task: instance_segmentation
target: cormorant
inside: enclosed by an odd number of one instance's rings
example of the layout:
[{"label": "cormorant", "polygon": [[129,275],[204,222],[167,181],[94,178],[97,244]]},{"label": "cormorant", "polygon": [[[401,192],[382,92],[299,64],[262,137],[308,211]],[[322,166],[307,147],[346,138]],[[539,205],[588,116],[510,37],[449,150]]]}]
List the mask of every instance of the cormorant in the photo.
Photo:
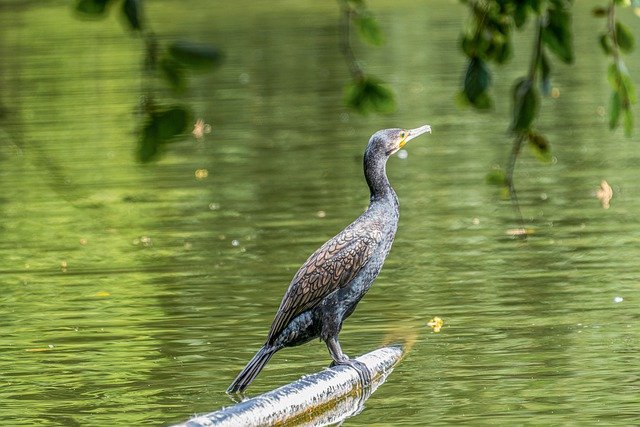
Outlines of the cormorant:
[{"label": "cormorant", "polygon": [[293,278],[282,300],[265,343],[227,389],[228,393],[242,392],[254,379],[273,355],[282,348],[300,345],[318,337],[326,343],[334,364],[353,366],[368,380],[368,370],[342,352],[338,337],[344,320],[352,314],[357,304],[367,291],[380,271],[394,239],[399,217],[399,206],[397,197],[386,176],[386,163],[388,158],[412,139],[431,130],[429,125],[410,130],[394,128],[377,131],[370,139],[364,154],[364,174],[370,190],[370,203],[368,209],[353,222],[314,252],[300,268]]}]

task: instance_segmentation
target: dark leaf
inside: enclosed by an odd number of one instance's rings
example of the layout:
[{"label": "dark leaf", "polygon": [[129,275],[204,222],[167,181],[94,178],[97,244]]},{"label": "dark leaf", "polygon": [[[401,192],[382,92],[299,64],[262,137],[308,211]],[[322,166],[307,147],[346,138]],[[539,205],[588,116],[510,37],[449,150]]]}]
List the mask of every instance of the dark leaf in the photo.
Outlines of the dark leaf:
[{"label": "dark leaf", "polygon": [[620,113],[621,105],[621,101],[618,92],[614,90],[612,93],[609,106],[609,128],[612,130],[618,127]]},{"label": "dark leaf", "polygon": [[608,13],[607,9],[603,7],[598,6],[593,8],[592,11],[593,16],[598,17],[606,17]]},{"label": "dark leaf", "polygon": [[384,41],[381,31],[378,24],[373,15],[370,12],[366,11],[357,15],[354,20],[360,37],[365,41],[376,46],[382,45]]},{"label": "dark leaf", "polygon": [[142,5],[140,0],[124,0],[122,9],[123,13],[126,18],[129,25],[131,29],[135,31],[142,30]]},{"label": "dark leaf", "polygon": [[491,80],[491,76],[485,62],[479,58],[472,58],[469,62],[466,72],[464,82],[463,92],[468,102],[476,108],[485,109],[491,107],[491,100],[487,93]]},{"label": "dark leaf", "polygon": [[535,155],[540,161],[546,162],[550,162],[552,159],[549,141],[545,136],[538,132],[531,131],[527,135],[527,140]]},{"label": "dark leaf", "polygon": [[78,0],[74,9],[81,14],[87,17],[92,17],[96,18],[105,16],[105,14],[109,0]]},{"label": "dark leaf", "polygon": [[179,41],[169,45],[169,52],[175,60],[186,66],[194,68],[209,68],[219,64],[222,58],[220,51],[216,48],[210,45],[198,44],[185,41]]},{"label": "dark leaf", "polygon": [[385,113],[389,113],[395,110],[395,100],[392,92],[376,79],[370,77],[366,77],[361,80],[356,81],[347,87],[345,95],[345,101],[347,105],[362,114],[367,114],[370,112]]},{"label": "dark leaf", "polygon": [[510,39],[496,47],[496,51],[494,55],[495,62],[499,64],[503,64],[507,62],[511,57],[513,48]]},{"label": "dark leaf", "polygon": [[543,0],[528,0],[526,2],[533,11],[538,14],[542,11],[541,10]]},{"label": "dark leaf", "polygon": [[140,162],[145,163],[155,159],[159,155],[162,143],[157,134],[157,129],[153,126],[153,122],[150,122],[143,128],[140,136],[137,155]]},{"label": "dark leaf", "polygon": [[548,8],[548,21],[542,32],[542,40],[548,48],[564,62],[569,63],[573,62],[572,32],[571,29],[571,17],[570,12],[567,8],[557,5],[553,5]]},{"label": "dark leaf", "polygon": [[519,30],[526,22],[528,14],[528,5],[525,3],[514,2],[515,9],[513,15],[514,23]]},{"label": "dark leaf", "polygon": [[165,141],[168,141],[177,136],[185,132],[189,123],[190,113],[188,109],[182,106],[175,106],[171,108],[160,112],[153,113],[152,119],[157,125],[159,139],[160,138]]},{"label": "dark leaf", "polygon": [[466,34],[462,39],[461,44],[461,48],[467,57],[472,57],[476,56],[477,50],[476,40],[471,34]]},{"label": "dark leaf", "polygon": [[514,88],[513,101],[514,99],[513,110],[513,118],[511,130],[515,132],[528,131],[538,112],[539,106],[539,98],[540,96],[536,87],[531,80],[524,78],[518,81]]},{"label": "dark leaf", "polygon": [[602,49],[606,55],[608,55],[612,54],[611,40],[608,34],[602,34],[599,38],[599,42]]},{"label": "dark leaf", "polygon": [[160,153],[165,144],[172,141],[175,137],[185,132],[187,128],[191,115],[189,110],[182,106],[174,106],[167,109],[150,112],[144,125],[139,139],[138,156],[139,161],[144,163],[155,159]]},{"label": "dark leaf", "polygon": [[633,35],[629,29],[623,24],[618,21],[615,25],[616,40],[621,51],[625,53],[629,53],[633,51],[635,47],[635,40]]},{"label": "dark leaf", "polygon": [[178,62],[173,59],[169,57],[165,57],[160,60],[159,64],[159,68],[161,72],[162,77],[170,84],[173,89],[178,90],[183,90],[185,87],[184,69],[182,67]]}]

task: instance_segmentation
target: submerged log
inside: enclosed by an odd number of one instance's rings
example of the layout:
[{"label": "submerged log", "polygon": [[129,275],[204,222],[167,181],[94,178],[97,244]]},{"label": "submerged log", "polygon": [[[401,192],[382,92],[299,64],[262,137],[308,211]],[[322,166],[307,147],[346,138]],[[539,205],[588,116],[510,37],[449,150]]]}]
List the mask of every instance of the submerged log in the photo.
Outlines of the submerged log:
[{"label": "submerged log", "polygon": [[336,423],[360,412],[363,408],[366,400],[386,378],[402,357],[403,352],[401,347],[385,347],[361,356],[356,359],[365,364],[371,373],[371,383],[363,388],[361,379],[356,369],[348,366],[336,366],[304,377],[299,380],[274,390],[217,411],[195,417],[174,427],[229,426],[264,426],[295,422],[298,425],[323,425]]}]

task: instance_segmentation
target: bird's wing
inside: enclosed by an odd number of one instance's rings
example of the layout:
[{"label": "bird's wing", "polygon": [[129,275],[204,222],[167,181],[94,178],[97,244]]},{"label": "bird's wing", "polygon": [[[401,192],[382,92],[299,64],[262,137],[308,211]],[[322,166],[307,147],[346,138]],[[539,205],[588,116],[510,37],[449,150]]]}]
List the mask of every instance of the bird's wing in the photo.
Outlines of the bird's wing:
[{"label": "bird's wing", "polygon": [[367,229],[366,233],[347,229],[327,242],[313,254],[309,258],[298,271],[292,280],[277,312],[270,331],[268,341],[274,339],[288,324],[293,318],[314,306],[335,290],[348,284],[368,262],[371,258],[375,249],[382,240],[382,233],[374,229]]}]

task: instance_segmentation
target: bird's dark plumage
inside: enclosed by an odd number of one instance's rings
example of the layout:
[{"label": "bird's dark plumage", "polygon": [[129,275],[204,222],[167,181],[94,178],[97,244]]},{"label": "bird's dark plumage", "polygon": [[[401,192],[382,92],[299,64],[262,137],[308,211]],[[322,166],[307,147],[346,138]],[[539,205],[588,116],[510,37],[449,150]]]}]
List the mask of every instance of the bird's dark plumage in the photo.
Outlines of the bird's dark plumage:
[{"label": "bird's dark plumage", "polygon": [[229,393],[242,391],[249,385],[275,352],[285,347],[300,345],[318,337],[326,343],[334,363],[339,364],[358,365],[343,353],[337,338],[344,320],[353,313],[358,302],[365,294],[380,271],[393,242],[399,217],[397,196],[387,180],[385,168],[387,159],[412,139],[432,129],[427,125],[413,130],[389,129],[379,131],[371,137],[364,155],[364,167],[365,177],[370,190],[370,204],[367,210],[341,232],[328,241],[310,256],[294,276],[283,298],[272,325],[266,342],[228,388]]}]

